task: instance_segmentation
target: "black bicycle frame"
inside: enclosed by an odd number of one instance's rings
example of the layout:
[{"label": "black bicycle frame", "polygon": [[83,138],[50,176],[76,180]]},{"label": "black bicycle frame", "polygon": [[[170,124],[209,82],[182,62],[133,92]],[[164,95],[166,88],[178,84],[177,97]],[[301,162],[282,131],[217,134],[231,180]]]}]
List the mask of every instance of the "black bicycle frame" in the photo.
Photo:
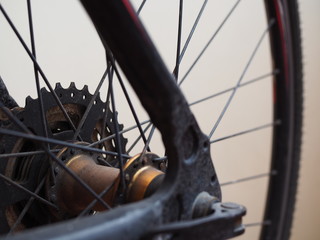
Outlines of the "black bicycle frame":
[{"label": "black bicycle frame", "polygon": [[85,239],[148,239],[160,234],[170,234],[178,239],[226,239],[241,233],[245,230],[241,224],[241,218],[245,213],[245,209],[238,205],[229,203],[225,204],[221,203],[221,194],[219,184],[210,155],[210,145],[206,136],[201,132],[195,119],[191,112],[185,99],[172,76],[165,66],[149,37],[128,0],[105,0],[81,0],[83,5],[91,18],[108,53],[112,52],[149,115],[152,122],[161,132],[169,163],[164,181],[159,190],[149,198],[134,204],[128,204],[110,211],[102,212],[96,215],[68,221],[30,231],[21,235],[15,235],[13,239],[42,239],[46,238]]}]

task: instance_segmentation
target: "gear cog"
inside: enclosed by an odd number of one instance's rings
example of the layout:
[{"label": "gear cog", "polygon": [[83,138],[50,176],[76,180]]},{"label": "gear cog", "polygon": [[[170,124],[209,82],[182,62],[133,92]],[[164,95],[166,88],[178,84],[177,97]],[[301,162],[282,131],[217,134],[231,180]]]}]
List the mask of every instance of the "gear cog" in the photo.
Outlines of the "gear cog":
[{"label": "gear cog", "polygon": [[[88,91],[87,85],[78,90],[73,82],[68,88],[63,88],[58,82],[54,90],[76,129],[86,113],[87,116],[80,129],[78,137],[74,139],[74,130],[72,126],[66,119],[54,98],[52,93],[43,88],[41,90],[42,99],[46,122],[48,127],[47,132],[49,138],[65,141],[92,143],[109,136],[115,133],[115,126],[112,120],[113,113],[108,105],[101,100],[99,94],[93,99],[94,96]],[[24,187],[34,192],[38,185],[48,172],[49,163],[48,158],[45,154],[34,154],[22,156],[1,159],[0,164],[0,173],[17,182]],[[22,208],[19,204],[29,198],[29,195],[21,191],[17,191],[0,180],[0,189],[3,190],[3,197],[5,199],[0,207],[0,224],[9,226],[12,225]],[[39,99],[32,99],[30,96],[26,98],[26,104],[24,108],[14,108],[11,111],[30,131],[39,136],[45,136],[41,121]],[[1,153],[4,154],[42,151],[41,147],[33,142],[22,138],[10,136],[4,137],[0,138]],[[43,224],[50,220],[40,204],[31,208],[27,216],[28,220],[23,222],[33,223],[34,226]],[[113,140],[108,140],[94,147],[115,152],[116,150]],[[116,167],[118,161],[115,156],[104,155],[105,161]],[[21,131],[12,123],[2,122],[6,129]],[[124,154],[127,141],[122,135],[120,135],[121,149]],[[62,146],[51,145],[50,149],[58,148]],[[93,103],[88,113],[86,112],[92,101]],[[119,123],[119,130],[123,130],[123,125]]]}]

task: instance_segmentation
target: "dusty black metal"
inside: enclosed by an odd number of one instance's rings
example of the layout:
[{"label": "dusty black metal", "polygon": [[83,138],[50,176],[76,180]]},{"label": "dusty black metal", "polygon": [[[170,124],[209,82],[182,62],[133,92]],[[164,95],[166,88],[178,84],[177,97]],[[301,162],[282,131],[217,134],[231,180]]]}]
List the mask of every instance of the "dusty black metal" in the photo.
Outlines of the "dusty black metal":
[{"label": "dusty black metal", "polygon": [[162,225],[153,229],[152,230],[147,237],[151,239],[156,235],[171,234],[174,240],[179,240],[210,239],[228,239],[234,237],[243,233],[245,229],[241,223],[241,219],[245,212],[245,208],[237,204],[231,203],[225,203],[215,202],[210,207],[211,214],[206,217],[201,217],[194,219],[186,221],[178,222]]}]

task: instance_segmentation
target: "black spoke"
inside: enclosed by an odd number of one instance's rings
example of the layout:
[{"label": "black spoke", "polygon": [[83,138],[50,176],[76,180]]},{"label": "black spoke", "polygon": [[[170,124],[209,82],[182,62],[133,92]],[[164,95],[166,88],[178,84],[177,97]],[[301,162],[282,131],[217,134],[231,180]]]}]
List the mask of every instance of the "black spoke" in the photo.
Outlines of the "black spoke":
[{"label": "black spoke", "polygon": [[[35,199],[33,196],[28,200],[28,201],[19,215],[17,219],[13,225],[10,229],[10,232],[7,234],[9,234],[13,233],[16,228],[21,222],[23,218],[27,212],[29,210]],[[39,193],[45,182],[46,178],[45,176],[37,187],[34,193],[37,194]]]},{"label": "black spoke", "polygon": [[[109,54],[110,62],[112,65],[113,69],[114,69],[119,83],[124,94],[128,104],[131,112],[138,128],[140,135],[146,145],[146,141],[147,141],[143,130],[138,117],[129,95],[123,81],[118,69],[115,61],[111,54]],[[150,151],[150,149],[147,150]]]},{"label": "black spoke", "polygon": [[[47,138],[48,138],[48,129],[47,122],[45,114],[43,102],[43,98],[41,93],[39,76],[39,72],[35,63],[33,63],[34,71],[36,86],[37,93],[39,104],[40,113],[40,117],[43,129],[43,136]],[[30,36],[32,53],[35,59],[36,59],[36,51],[34,33],[32,15],[31,3],[30,0],[27,0],[28,16],[29,24]],[[56,176],[52,173],[54,172],[52,163],[51,165],[51,170],[52,176]],[[47,146],[48,150],[50,150],[50,146],[48,143]],[[55,181],[54,178],[53,181]]]},{"label": "black spoke", "polygon": [[[97,199],[94,199],[91,203],[87,205],[87,207],[77,216],[80,217],[81,217],[87,214],[94,206],[97,202]],[[105,188],[99,195],[99,197],[103,198],[103,196],[109,192],[112,188],[116,182],[117,181],[113,181],[111,185]]]},{"label": "black spoke", "polygon": [[[35,63],[34,64],[34,71],[36,86],[39,103],[40,112],[40,116],[42,124],[43,130],[43,136],[48,137],[48,129],[45,114],[42,95],[40,90],[40,86],[39,73]],[[27,0],[28,14],[29,25],[30,35],[31,45],[32,53],[35,59],[36,59],[36,51],[35,44],[34,33],[32,17],[31,3],[30,0]],[[48,147],[49,149],[49,144]]]},{"label": "black spoke", "polygon": [[[189,106],[192,106],[197,104],[214,98],[224,94],[231,91],[235,89],[237,87],[232,87],[211,95],[195,101],[189,104]],[[265,74],[253,79],[246,82],[240,84],[238,88],[249,85],[256,82],[267,78],[271,76],[273,76],[279,73],[279,72],[280,71],[276,70],[271,73]]]},{"label": "black spoke", "polygon": [[106,69],[100,81],[99,82],[98,86],[97,86],[93,96],[90,101],[79,123],[75,132],[72,140],[75,141],[78,137],[80,133],[81,129],[87,118],[93,105],[94,105],[96,99],[98,95],[102,85],[103,84],[108,72],[108,69]]},{"label": "black spoke", "polygon": [[[109,135],[109,136],[102,139],[98,141],[88,145],[88,147],[93,147],[100,144],[104,142],[112,139],[115,138],[115,134],[111,134],[113,135]],[[128,132],[137,128],[139,126],[135,125],[118,132],[120,133],[118,134],[122,134]],[[151,120],[146,120],[142,122],[140,122],[140,124],[141,126],[146,124],[151,122],[149,121]],[[139,138],[141,138],[141,135],[139,135]]]},{"label": "black spoke", "polygon": [[255,47],[241,75],[236,85],[226,103],[218,118],[213,127],[209,135],[208,136],[210,140],[216,130],[222,119],[228,108],[230,104],[244,77],[252,62],[252,61],[256,54],[263,40],[267,34],[274,23],[276,21],[272,20],[271,20],[267,28],[263,33]]},{"label": "black spoke", "polygon": [[[17,119],[0,101],[0,108],[3,112],[3,113],[7,115],[11,121],[15,123],[19,128],[25,132],[25,133],[7,129],[0,128],[0,133],[6,135],[14,136],[31,140],[42,143],[48,143],[53,144],[58,146],[62,146],[83,150],[83,151],[94,152],[104,154],[108,154],[113,156],[117,156],[118,154],[119,153],[109,151],[105,151],[100,149],[90,147],[82,145],[70,143],[71,142],[66,142],[54,139],[37,136],[30,132],[30,130],[23,125],[19,119]],[[127,158],[131,158],[130,156],[123,154],[122,157]],[[45,153],[49,153],[52,154],[48,149],[44,149]]]},{"label": "black spoke", "polygon": [[[106,135],[105,129],[107,125],[107,118],[109,113],[110,99],[110,89],[108,86],[108,89],[105,104],[105,110],[103,116],[103,120],[102,127],[101,131],[102,131],[101,139],[105,139],[106,138],[105,133]],[[110,61],[107,60],[107,71],[111,76],[111,78],[113,78],[114,70],[111,65]],[[114,134],[113,134],[114,136],[116,135]],[[109,83],[110,85],[110,82]]]},{"label": "black spoke", "polygon": [[[135,147],[142,137],[141,136],[140,134],[131,145],[128,149],[127,152],[128,155],[134,147]],[[143,131],[145,134],[149,128],[153,125],[150,121],[149,123],[145,128]],[[145,142],[145,147],[147,144],[147,142]]]},{"label": "black spoke", "polygon": [[[39,151],[20,152],[15,153],[1,154],[0,153],[0,158],[4,159],[5,158],[14,158],[26,156],[31,156],[41,154],[45,154],[45,151],[43,151],[39,150]],[[61,149],[51,149],[50,151],[54,153],[58,153]]]},{"label": "black spoke", "polygon": [[38,72],[39,73],[46,84],[55,100],[56,101],[64,116],[74,131],[76,131],[76,129],[73,123],[65,109],[61,102],[59,98],[50,84],[46,76],[42,70],[35,57],[31,52],[23,39],[11,20],[4,9],[0,3],[0,9],[10,26],[16,35],[20,42],[31,59]]},{"label": "black spoke", "polygon": [[142,153],[140,157],[141,161],[142,160],[147,151],[149,145],[154,134],[155,128],[156,128],[153,124],[149,135],[148,138],[147,142],[142,151]]},{"label": "black spoke", "polygon": [[[83,145],[75,144],[54,139],[46,138],[39,136],[34,135],[11,130],[5,129],[0,128],[0,134],[14,136],[31,140],[36,142],[43,143],[49,143],[55,145],[61,146],[78,149],[88,152],[92,152],[109,155],[114,156],[118,156],[117,152],[108,151]],[[122,157],[128,159],[132,157],[130,156],[125,154],[121,154]],[[44,153],[47,153],[46,149]]]},{"label": "black spoke", "polygon": [[[120,188],[122,192],[125,192],[126,189],[125,180],[123,167],[124,163],[122,155],[122,150],[120,138],[118,121],[117,116],[116,106],[115,102],[115,98],[113,88],[113,77],[110,73],[109,76],[109,89],[110,93],[111,103],[113,114],[113,120],[115,132],[115,142],[117,153],[119,165],[120,173]],[[111,61],[110,58],[109,61]]]},{"label": "black spoke", "polygon": [[176,81],[178,81],[179,68],[180,64],[180,60],[181,42],[182,27],[183,11],[183,0],[180,0],[179,7],[179,12],[178,29],[177,45],[176,54],[176,62],[175,67],[173,73],[173,74],[175,77]]},{"label": "black spoke", "polygon": [[58,209],[57,206],[43,198],[38,195],[34,193],[28,189],[17,183],[10,178],[0,173],[0,178],[7,182],[13,186],[21,190],[30,195],[36,199],[49,206],[53,208]]},{"label": "black spoke", "polygon": [[266,124],[253,128],[233,134],[223,137],[215,139],[210,141],[210,144],[214,143],[228,139],[242,135],[257,131],[267,128],[272,127],[276,125],[280,125],[282,121],[278,120],[271,123]]},{"label": "black spoke", "polygon": [[275,171],[271,171],[271,172],[260,174],[255,175],[243,178],[242,178],[235,180],[222,183],[219,185],[222,186],[231,185],[243,182],[255,180],[261,178],[263,178],[275,175],[278,173]]},{"label": "black spoke", "polygon": [[184,76],[182,78],[179,83],[179,86],[184,82],[186,78],[194,67],[205,52],[209,46],[215,38],[222,28],[228,19],[229,19],[233,12],[236,8],[240,2],[242,0],[237,0],[237,1],[233,6],[221,23],[217,29],[204,47],[201,51],[197,57],[188,69]]},{"label": "black spoke", "polygon": [[209,0],[205,0],[200,10],[194,23],[190,32],[184,45],[179,57],[179,64],[180,64],[185,53],[191,40],[194,33],[196,29],[200,19],[202,15],[208,1]]},{"label": "black spoke", "polygon": [[137,11],[137,15],[139,15],[143,8],[147,0],[143,0],[139,7]]}]

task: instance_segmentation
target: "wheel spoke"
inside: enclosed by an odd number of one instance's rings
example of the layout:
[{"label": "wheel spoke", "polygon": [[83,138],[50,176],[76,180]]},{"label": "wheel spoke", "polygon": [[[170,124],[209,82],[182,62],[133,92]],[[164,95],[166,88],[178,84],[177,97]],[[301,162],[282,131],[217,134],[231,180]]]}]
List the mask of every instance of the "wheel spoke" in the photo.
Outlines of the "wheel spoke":
[{"label": "wheel spoke", "polygon": [[150,132],[150,133],[148,137],[147,142],[144,147],[142,151],[142,153],[140,157],[140,159],[143,159],[145,154],[146,154],[148,147],[154,134],[155,128],[156,128],[153,124]]},{"label": "wheel spoke", "polygon": [[[45,143],[49,143],[55,145],[78,149],[88,152],[91,152],[103,154],[114,156],[118,156],[118,152],[107,151],[100,149],[82,145],[70,143],[71,142],[66,142],[54,139],[46,138],[39,136],[34,135],[11,130],[5,129],[0,128],[0,134],[14,136],[31,140],[36,142]],[[131,158],[131,156],[124,154],[120,156],[127,159]],[[47,153],[46,149],[44,153]]]},{"label": "wheel spoke", "polygon": [[253,128],[249,129],[236,133],[223,137],[215,139],[210,141],[210,144],[214,143],[228,139],[242,135],[257,131],[267,128],[282,124],[281,123],[281,121],[279,120],[276,121],[271,123],[266,124]]},{"label": "wheel spoke", "polygon": [[[87,214],[94,206],[97,202],[97,199],[94,199],[78,216],[79,217],[81,217]],[[112,188],[115,184],[116,181],[113,181],[112,184],[102,191],[99,195],[100,198],[103,198],[105,194],[107,194]]]},{"label": "wheel spoke", "polygon": [[[40,86],[39,73],[35,63],[33,63],[34,68],[34,72],[36,85],[37,93],[39,101],[40,117],[42,123],[43,131],[43,136],[48,137],[48,129],[45,114],[44,108],[42,95],[40,90]],[[28,16],[29,23],[30,37],[32,53],[35,59],[36,59],[36,53],[35,42],[33,25],[32,14],[31,4],[30,0],[27,0]],[[49,144],[48,147],[49,149]]]},{"label": "wheel spoke", "polygon": [[222,183],[219,185],[222,186],[231,185],[243,182],[255,180],[261,178],[263,178],[275,175],[278,173],[275,171],[271,171],[271,172],[255,175],[243,178]]},{"label": "wheel spoke", "polygon": [[139,7],[137,11],[137,15],[139,15],[143,8],[147,0],[143,0]]},{"label": "wheel spoke", "polygon": [[72,140],[75,141],[78,137],[82,128],[82,127],[85,122],[98,95],[102,85],[104,82],[108,72],[108,69],[106,69],[100,81],[99,82],[98,86],[97,86],[93,96],[90,101],[79,123],[75,132]]},{"label": "wheel spoke", "polygon": [[[214,98],[229,92],[235,89],[237,87],[232,87],[211,95],[195,101],[189,104],[189,106],[192,106],[200,103]],[[245,86],[246,86],[261,80],[266,79],[271,76],[273,76],[279,73],[280,72],[276,70],[271,73],[265,74],[258,77],[250,80],[244,83],[241,83],[239,86],[239,88]]]},{"label": "wheel spoke", "polygon": [[230,17],[240,2],[242,0],[237,0],[237,1],[233,6],[221,23],[217,29],[204,47],[201,51],[197,57],[188,69],[184,76],[182,78],[179,83],[179,86],[184,82],[186,78],[202,56],[220,31],[226,22]]},{"label": "wheel spoke", "polygon": [[[12,153],[4,154],[0,154],[0,158],[4,159],[5,158],[14,158],[26,156],[31,156],[41,154],[45,154],[45,151],[41,151],[42,150],[38,151],[34,151],[24,152]],[[54,153],[58,153],[61,149],[51,149],[50,151]]]},{"label": "wheel spoke", "polygon": [[[108,88],[105,104],[105,111],[103,115],[102,133],[100,141],[101,139],[106,139],[106,132],[104,130],[107,125],[107,118],[109,113],[110,99],[110,88]],[[113,77],[114,71],[110,63],[111,62],[107,60],[107,72],[110,73],[111,77]],[[113,134],[114,136],[116,135],[114,134]],[[93,144],[95,144],[94,142]]]},{"label": "wheel spoke", "polygon": [[[45,113],[43,102],[43,98],[41,93],[39,75],[39,71],[34,61],[33,63],[34,71],[36,86],[37,94],[39,102],[40,116],[41,121],[43,129],[43,136],[47,138],[48,138],[48,128]],[[31,3],[30,0],[27,0],[28,16],[29,27],[30,33],[30,37],[32,53],[36,61],[36,51],[34,33],[32,15]],[[51,170],[52,176],[54,176],[53,172],[54,172],[52,164],[51,165]],[[46,146],[50,151],[50,147],[48,143],[47,146]]]},{"label": "wheel spoke", "polygon": [[[100,144],[104,142],[112,139],[115,138],[115,134],[113,134],[109,136],[102,139],[98,141],[88,145],[88,147],[93,147]],[[138,126],[139,125],[134,125],[130,127],[123,130],[118,133],[121,134],[128,132],[137,128]],[[146,120],[142,122],[140,122],[140,124],[141,126],[146,124],[151,122],[149,121],[151,120]],[[138,138],[141,139],[141,135],[140,134]]]},{"label": "wheel spoke", "polygon": [[178,81],[179,69],[180,64],[180,60],[181,42],[182,27],[183,11],[183,0],[180,0],[179,7],[179,12],[178,29],[177,43],[176,52],[176,62],[175,67],[173,72],[174,78],[175,76],[176,81]]},{"label": "wheel spoke", "polygon": [[[112,76],[109,71],[109,89],[110,93],[111,103],[113,114],[113,120],[115,132],[115,142],[118,159],[120,172],[120,187],[119,185],[120,191],[125,192],[126,188],[124,173],[124,168],[123,170],[124,163],[122,155],[122,148],[120,138],[118,121],[117,117],[117,113],[115,99],[113,88],[113,76]],[[110,72],[110,67],[109,70]]]},{"label": "wheel spoke", "polygon": [[[139,120],[138,116],[134,107],[131,100],[127,90],[125,86],[116,64],[115,60],[111,54],[109,54],[111,64],[112,64],[113,69],[114,69],[119,83],[127,101],[129,107],[132,115],[135,121],[137,126],[140,133],[140,135],[146,145],[146,143],[147,141],[143,130]],[[148,150],[149,151],[150,151],[149,147]]]},{"label": "wheel spoke", "polygon": [[179,57],[179,64],[180,64],[187,49],[194,33],[198,25],[200,19],[203,13],[205,8],[208,1],[209,0],[205,0],[200,10],[194,23],[190,32],[184,45]]},{"label": "wheel spoke", "polygon": [[[103,154],[107,154],[111,155],[116,156],[119,154],[114,152],[109,151],[105,151],[100,149],[82,145],[70,143],[71,142],[66,142],[58,140],[34,135],[31,131],[22,124],[19,119],[17,119],[0,101],[0,107],[3,112],[7,115],[10,120],[16,124],[19,128],[25,132],[25,133],[17,131],[6,129],[0,128],[0,134],[9,135],[32,140],[37,142],[44,143],[48,143],[61,146],[79,149],[90,152],[94,152]],[[122,156],[125,158],[131,158],[130,156],[123,154]],[[44,149],[45,153],[51,153],[48,149]]]},{"label": "wheel spoke", "polygon": [[[136,145],[140,140],[142,138],[140,134],[128,149],[127,152],[128,155],[130,153],[131,151]],[[150,122],[149,123],[145,128],[143,131],[145,133],[146,133],[148,129],[152,126],[154,125]],[[147,141],[145,144],[146,146]]]},{"label": "wheel spoke", "polygon": [[221,121],[229,106],[244,77],[252,62],[252,61],[261,45],[262,42],[265,37],[275,22],[274,20],[271,20],[267,28],[263,33],[255,47],[241,75],[236,85],[228,99],[223,109],[220,114],[211,131],[208,136],[210,140],[216,130]]}]

